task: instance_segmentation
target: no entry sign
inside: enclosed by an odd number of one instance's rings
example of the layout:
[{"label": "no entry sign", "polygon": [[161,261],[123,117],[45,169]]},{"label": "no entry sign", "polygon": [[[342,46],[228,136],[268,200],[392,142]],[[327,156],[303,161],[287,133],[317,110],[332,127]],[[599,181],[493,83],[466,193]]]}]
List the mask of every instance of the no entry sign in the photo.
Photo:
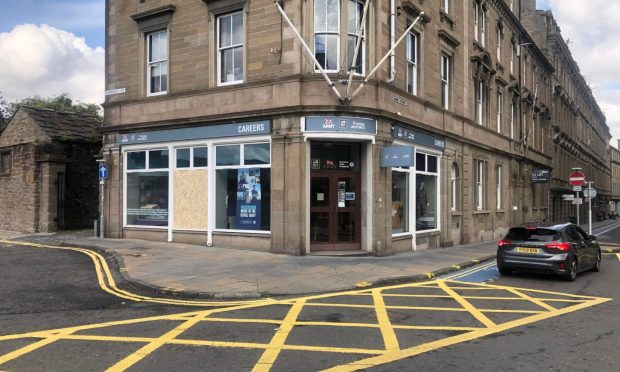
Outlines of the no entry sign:
[{"label": "no entry sign", "polygon": [[578,171],[577,171],[570,173],[569,179],[569,183],[574,186],[580,186],[584,184],[585,182],[585,176],[582,172]]}]

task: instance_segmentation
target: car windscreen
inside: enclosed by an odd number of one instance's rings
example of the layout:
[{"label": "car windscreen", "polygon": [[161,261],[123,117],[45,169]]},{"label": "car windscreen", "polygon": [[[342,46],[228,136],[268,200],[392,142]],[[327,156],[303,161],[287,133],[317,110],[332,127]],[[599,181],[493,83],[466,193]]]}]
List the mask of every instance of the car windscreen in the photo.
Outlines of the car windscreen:
[{"label": "car windscreen", "polygon": [[542,242],[547,242],[557,240],[561,239],[560,238],[559,232],[554,230],[542,228],[520,228],[511,228],[508,233],[506,237],[507,240],[519,241]]}]

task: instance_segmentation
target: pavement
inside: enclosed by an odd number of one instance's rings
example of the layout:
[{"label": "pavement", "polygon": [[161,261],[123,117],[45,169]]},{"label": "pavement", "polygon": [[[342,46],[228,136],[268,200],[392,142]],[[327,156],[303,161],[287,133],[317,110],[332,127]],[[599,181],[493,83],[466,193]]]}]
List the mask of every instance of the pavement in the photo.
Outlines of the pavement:
[{"label": "pavement", "polygon": [[[463,245],[403,253],[387,257],[366,257],[296,256],[278,255],[264,252],[130,239],[105,239],[93,238],[91,230],[62,232],[57,234],[31,234],[0,231],[0,240],[16,240],[47,244],[91,249],[105,254],[107,260],[115,260],[124,279],[163,293],[187,296],[222,299],[229,298],[253,298],[329,292],[383,285],[426,280],[487,261],[495,260],[496,240]],[[600,242],[602,247],[610,252],[620,250],[620,246],[611,242]],[[593,223],[595,229],[620,223],[614,219]]]}]

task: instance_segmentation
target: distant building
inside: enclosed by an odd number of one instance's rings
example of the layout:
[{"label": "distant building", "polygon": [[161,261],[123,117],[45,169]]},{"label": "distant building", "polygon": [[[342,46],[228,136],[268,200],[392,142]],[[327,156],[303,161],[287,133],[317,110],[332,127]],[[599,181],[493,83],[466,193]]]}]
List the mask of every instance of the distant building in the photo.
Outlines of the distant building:
[{"label": "distant building", "polygon": [[20,107],[0,134],[0,230],[8,230],[30,232],[52,232],[61,229],[67,229],[91,227],[98,211],[98,182],[97,165],[94,156],[100,152],[101,142],[98,132],[100,124],[96,117],[28,107]]}]

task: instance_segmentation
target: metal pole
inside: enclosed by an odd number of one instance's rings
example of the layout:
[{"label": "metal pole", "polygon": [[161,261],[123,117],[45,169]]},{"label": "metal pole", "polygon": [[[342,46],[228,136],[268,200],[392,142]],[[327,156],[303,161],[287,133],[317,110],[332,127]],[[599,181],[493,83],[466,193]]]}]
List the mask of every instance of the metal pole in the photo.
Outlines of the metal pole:
[{"label": "metal pole", "polygon": [[592,182],[588,182],[588,190],[589,210],[589,235],[592,235],[592,193],[591,189],[592,190],[591,186]]},{"label": "metal pole", "polygon": [[362,81],[360,85],[348,99],[349,102],[353,100],[353,99],[361,90],[368,82],[372,76],[380,67],[390,56],[391,54],[413,28],[422,18],[424,16],[424,12],[421,12],[418,16],[407,29],[403,34],[386,54],[377,64],[364,80]]},{"label": "metal pole", "polygon": [[[576,207],[577,217],[576,221],[578,226],[580,225],[579,206],[579,205],[577,202]],[[579,197],[579,192],[576,192],[576,199],[578,202]]]},{"label": "metal pole", "polygon": [[360,27],[356,33],[356,43],[353,57],[351,66],[349,66],[349,75],[346,93],[347,97],[349,94],[353,77],[353,65],[357,59],[362,38],[362,33],[365,33],[366,18],[370,1],[367,1],[364,6],[362,19]]},{"label": "metal pole", "polygon": [[290,29],[301,45],[303,49],[306,53],[313,61],[315,66],[320,72],[327,83],[337,97],[341,102],[345,102],[342,96],[336,88],[335,85],[328,76],[320,64],[317,60],[314,55],[288,17],[282,8],[277,0],[273,0],[274,3],[278,10]]},{"label": "metal pole", "polygon": [[105,222],[104,221],[104,185],[105,181],[103,180],[104,179],[100,180],[100,232],[100,238],[103,239],[104,237]]}]

